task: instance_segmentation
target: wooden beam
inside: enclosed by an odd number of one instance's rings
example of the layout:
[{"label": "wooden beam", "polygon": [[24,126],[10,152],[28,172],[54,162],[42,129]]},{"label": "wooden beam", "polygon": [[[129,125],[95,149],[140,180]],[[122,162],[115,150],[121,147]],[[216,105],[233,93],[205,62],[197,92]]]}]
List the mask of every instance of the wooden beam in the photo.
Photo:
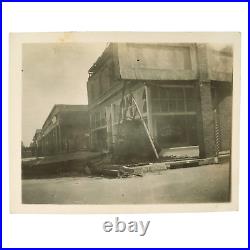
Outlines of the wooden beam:
[{"label": "wooden beam", "polygon": [[146,132],[151,144],[152,148],[157,159],[159,159],[159,156],[155,146],[152,138],[150,134],[147,126],[144,120],[138,105],[137,104],[137,103],[132,93],[131,92],[132,99],[135,104],[136,107],[139,114],[140,118],[142,122]]}]

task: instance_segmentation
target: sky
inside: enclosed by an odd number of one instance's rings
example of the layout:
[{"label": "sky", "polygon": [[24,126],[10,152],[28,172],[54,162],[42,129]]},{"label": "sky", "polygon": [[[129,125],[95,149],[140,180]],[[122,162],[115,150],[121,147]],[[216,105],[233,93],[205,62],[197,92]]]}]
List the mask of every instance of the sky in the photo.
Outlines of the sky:
[{"label": "sky", "polygon": [[35,133],[36,129],[42,128],[42,126],[49,114],[49,113],[55,104],[87,104],[87,88],[88,70],[101,54],[107,45],[106,43],[88,43],[60,44],[55,43],[53,44],[38,43],[36,44],[24,44],[22,51],[22,137],[25,146],[29,145]]}]

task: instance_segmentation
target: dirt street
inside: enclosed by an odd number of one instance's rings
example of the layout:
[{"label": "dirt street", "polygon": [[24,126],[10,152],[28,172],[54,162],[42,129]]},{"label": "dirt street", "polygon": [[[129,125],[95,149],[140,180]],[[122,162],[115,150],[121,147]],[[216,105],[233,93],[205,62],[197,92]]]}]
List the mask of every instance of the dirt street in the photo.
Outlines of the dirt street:
[{"label": "dirt street", "polygon": [[22,180],[22,195],[23,203],[30,204],[140,204],[165,203],[218,202],[224,202],[229,200],[229,163],[223,164],[203,166],[192,168],[178,169],[146,174],[142,177],[136,177],[117,179],[111,179],[99,177],[89,177],[42,179]]}]

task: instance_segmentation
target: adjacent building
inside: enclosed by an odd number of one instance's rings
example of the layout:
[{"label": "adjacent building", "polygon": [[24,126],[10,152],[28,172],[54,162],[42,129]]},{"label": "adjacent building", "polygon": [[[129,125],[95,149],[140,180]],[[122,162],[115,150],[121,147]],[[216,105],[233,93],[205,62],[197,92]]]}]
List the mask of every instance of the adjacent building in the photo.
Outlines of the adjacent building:
[{"label": "adjacent building", "polygon": [[41,129],[36,129],[35,134],[33,137],[33,139],[31,143],[30,142],[30,147],[32,152],[32,156],[38,156],[42,153],[38,151],[41,149],[38,146],[38,141],[39,141],[41,137],[42,131]]},{"label": "adjacent building", "polygon": [[60,105],[58,104],[54,106],[46,120],[41,130],[37,130],[34,138],[37,145],[37,151],[39,155],[51,155],[60,153],[71,152],[87,149],[89,145],[89,126],[88,105]]},{"label": "adjacent building", "polygon": [[184,148],[198,148],[200,157],[216,156],[219,152],[230,150],[231,144],[232,100],[232,63],[233,53],[231,47],[205,44],[169,44],[161,43],[157,44],[117,43],[110,43],[103,53],[89,70],[89,76],[87,84],[89,105],[90,125],[90,148],[98,150],[112,150],[119,140],[119,126],[124,120],[139,119],[139,114],[135,104],[137,104],[155,144],[162,149]]}]

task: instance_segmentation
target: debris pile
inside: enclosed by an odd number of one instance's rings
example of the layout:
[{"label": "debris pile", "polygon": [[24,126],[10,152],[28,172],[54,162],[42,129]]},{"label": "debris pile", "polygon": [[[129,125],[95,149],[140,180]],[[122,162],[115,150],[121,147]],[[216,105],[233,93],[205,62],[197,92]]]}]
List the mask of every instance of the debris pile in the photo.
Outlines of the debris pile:
[{"label": "debris pile", "polygon": [[[113,156],[113,160],[118,163],[136,163],[141,161],[145,161],[145,162],[154,160],[155,158],[153,150],[142,123],[140,120],[133,119],[135,120],[124,120],[120,125],[120,134],[117,142],[114,149]],[[159,153],[160,149],[157,145],[157,150]]]}]

